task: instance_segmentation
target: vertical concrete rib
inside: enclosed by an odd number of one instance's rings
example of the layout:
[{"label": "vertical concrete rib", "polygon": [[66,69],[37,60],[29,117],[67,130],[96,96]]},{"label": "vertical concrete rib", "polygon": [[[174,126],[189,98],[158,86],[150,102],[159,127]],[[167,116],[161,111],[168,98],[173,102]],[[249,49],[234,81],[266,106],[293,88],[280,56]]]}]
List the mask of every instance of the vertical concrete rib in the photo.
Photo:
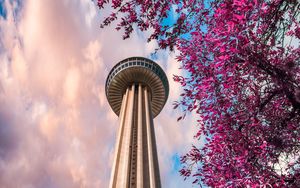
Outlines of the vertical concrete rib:
[{"label": "vertical concrete rib", "polygon": [[124,114],[126,113],[126,109],[128,97],[128,88],[125,93],[122,100],[122,104],[119,119],[119,124],[120,126],[118,131],[117,140],[115,147],[115,152],[113,164],[112,169],[110,185],[109,187],[111,188],[116,187],[117,176],[118,174],[119,168],[119,164],[120,154],[122,143],[122,137],[124,130],[124,124],[125,118]]},{"label": "vertical concrete rib", "polygon": [[130,188],[136,188],[137,167],[137,125],[138,111],[137,113],[138,107],[138,95],[137,97],[138,91],[138,86],[135,90],[134,95],[135,95],[134,99],[133,116],[132,126],[131,143],[131,150],[130,169]]},{"label": "vertical concrete rib", "polygon": [[143,188],[143,162],[144,164],[143,157],[143,123],[142,104],[142,94],[143,96],[142,86],[140,83],[138,86],[138,107],[137,111],[138,115],[138,120],[137,127],[138,131],[137,152],[137,187],[139,188]]},{"label": "vertical concrete rib", "polygon": [[[150,121],[151,137],[152,145],[153,159],[153,163],[155,171],[155,178],[156,188],[161,188],[161,184],[160,175],[158,159],[156,143],[154,127],[152,111],[150,111]],[[149,99],[149,109],[152,109],[151,102]],[[150,92],[149,93],[150,95]]]},{"label": "vertical concrete rib", "polygon": [[119,162],[120,167],[120,173],[118,173],[118,179],[116,184],[116,188],[123,187],[129,187],[130,179],[130,169],[131,151],[132,145],[131,141],[132,137],[133,114],[134,100],[134,95],[135,87],[136,86],[132,85],[128,93],[128,101],[126,107],[125,120],[124,135],[123,133],[122,143],[120,155],[121,155]]},{"label": "vertical concrete rib", "polygon": [[160,185],[159,170],[157,165],[157,157],[153,155],[156,155],[156,151],[154,153],[154,150],[156,150],[155,138],[153,140],[154,134],[152,127],[153,127],[152,115],[148,91],[147,87],[145,87],[144,90],[145,104],[146,120],[147,140],[148,150],[149,174],[150,184],[150,188],[158,188],[162,187]]},{"label": "vertical concrete rib", "polygon": [[130,185],[130,172],[131,154],[132,153],[131,151],[133,146],[132,145],[132,138],[133,120],[134,104],[135,88],[135,84],[132,84],[130,91],[130,102],[128,106],[129,110],[128,111],[127,124],[127,137],[123,139],[126,139],[124,148],[126,148],[126,153],[124,156],[126,163],[124,166],[124,170],[123,177],[126,173],[126,178],[123,178],[126,180],[126,184],[125,182],[118,187],[124,186],[125,187],[129,187]]}]

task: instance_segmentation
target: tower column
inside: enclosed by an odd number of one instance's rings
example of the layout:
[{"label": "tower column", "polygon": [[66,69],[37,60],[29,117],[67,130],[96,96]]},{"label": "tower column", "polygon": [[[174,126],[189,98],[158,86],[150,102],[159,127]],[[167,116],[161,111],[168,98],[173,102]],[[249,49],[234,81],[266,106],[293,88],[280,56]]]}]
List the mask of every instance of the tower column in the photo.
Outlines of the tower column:
[{"label": "tower column", "polygon": [[135,89],[135,85],[131,85],[133,86],[127,88],[126,93],[124,96],[126,100],[122,100],[123,103],[121,108],[125,107],[120,115],[120,128],[119,132],[120,138],[119,138],[115,149],[117,153],[115,156],[113,169],[112,173],[113,173],[110,185],[117,188],[120,187],[129,187],[130,181],[130,175],[132,148],[132,139],[133,121],[134,101]]},{"label": "tower column", "polygon": [[118,174],[120,174],[119,170],[120,162],[119,164],[120,159],[122,144],[123,134],[124,130],[125,118],[127,104],[128,98],[128,88],[123,96],[121,109],[119,119],[119,128],[117,137],[117,141],[115,146],[114,159],[111,174],[110,186],[108,187],[116,187],[116,185]]},{"label": "tower column", "polygon": [[144,88],[145,106],[145,113],[146,123],[147,137],[148,153],[149,167],[149,171],[150,187],[153,188],[159,188],[161,187],[159,171],[157,155],[155,139],[153,123],[152,115],[151,110],[151,106],[148,89],[147,87]]},{"label": "tower column", "polygon": [[143,112],[142,108],[143,106],[142,104],[143,100],[142,96],[143,96],[142,88],[142,84],[139,84],[138,89],[138,122],[137,124],[138,128],[138,132],[137,151],[137,187],[143,187],[143,177],[144,179],[143,166],[144,162],[143,157],[143,116],[142,112]]},{"label": "tower column", "polygon": [[129,89],[128,87],[129,92],[128,109],[128,110],[126,114],[125,120],[124,139],[122,145],[122,149],[124,149],[124,150],[121,154],[120,162],[122,165],[122,172],[120,176],[118,177],[122,180],[121,181],[116,182],[120,184],[115,187],[129,187],[130,183],[130,170],[131,164],[130,166],[131,161],[132,141],[133,120],[134,106],[134,105],[135,85],[133,84]]}]

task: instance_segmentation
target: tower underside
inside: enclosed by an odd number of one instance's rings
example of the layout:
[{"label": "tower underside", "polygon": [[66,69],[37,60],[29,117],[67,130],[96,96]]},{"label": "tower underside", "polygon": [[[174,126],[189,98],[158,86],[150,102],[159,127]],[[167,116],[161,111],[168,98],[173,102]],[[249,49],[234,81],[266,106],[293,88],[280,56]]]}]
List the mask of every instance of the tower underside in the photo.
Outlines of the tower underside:
[{"label": "tower underside", "polygon": [[117,137],[117,141],[115,149],[115,153],[111,179],[110,187],[115,188],[132,188],[136,187],[141,188],[159,188],[161,187],[158,162],[156,145],[153,122],[153,117],[151,109],[151,93],[148,86],[144,85],[141,83],[133,83],[125,89],[127,91],[123,94],[121,107],[119,117],[119,129]]},{"label": "tower underside", "polygon": [[109,103],[114,112],[119,116],[121,109],[121,105],[123,96],[128,86],[134,83],[141,83],[147,86],[151,94],[151,110],[154,118],[158,115],[164,106],[168,96],[169,88],[167,78],[161,67],[154,62],[148,59],[139,57],[132,57],[124,60],[115,65],[110,72],[106,81],[106,95]]}]

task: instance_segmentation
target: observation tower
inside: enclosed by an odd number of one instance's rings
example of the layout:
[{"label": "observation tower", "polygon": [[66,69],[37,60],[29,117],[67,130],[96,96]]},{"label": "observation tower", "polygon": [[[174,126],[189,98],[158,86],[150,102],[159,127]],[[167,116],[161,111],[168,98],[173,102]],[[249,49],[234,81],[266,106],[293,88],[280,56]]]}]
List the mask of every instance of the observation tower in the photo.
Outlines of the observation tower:
[{"label": "observation tower", "polygon": [[119,117],[119,129],[117,135],[117,139],[110,183],[110,188],[160,188],[161,186],[157,153],[154,129],[153,120],[160,112],[167,101],[169,90],[169,85],[166,75],[160,66],[151,60],[141,57],[132,57],[121,61],[114,66],[107,77],[106,84],[106,96],[112,109]]}]

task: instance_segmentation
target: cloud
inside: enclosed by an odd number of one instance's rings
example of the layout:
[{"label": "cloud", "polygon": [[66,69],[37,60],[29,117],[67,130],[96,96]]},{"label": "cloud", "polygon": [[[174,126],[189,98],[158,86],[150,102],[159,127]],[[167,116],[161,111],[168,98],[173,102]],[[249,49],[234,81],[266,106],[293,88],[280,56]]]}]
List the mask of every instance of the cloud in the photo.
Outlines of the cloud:
[{"label": "cloud", "polygon": [[101,117],[101,112],[107,111],[108,107],[100,109],[98,89],[103,86],[97,77],[104,74],[102,67],[100,55],[100,44],[93,37],[87,38],[84,31],[80,30],[81,24],[85,22],[84,15],[78,15],[78,19],[72,16],[82,7],[71,1],[39,1],[27,0],[18,14],[14,14],[15,6],[6,1],[8,15],[6,19],[1,18],[1,48],[1,83],[3,90],[1,99],[0,132],[1,136],[0,155],[0,168],[1,174],[0,183],[2,187],[106,187],[109,177],[109,168],[106,162],[112,146],[106,142],[113,142],[113,130],[107,126],[109,121],[105,115]]},{"label": "cloud", "polygon": [[[22,2],[5,0],[4,4],[7,14],[5,18],[0,17],[0,181],[1,187],[41,187],[45,188],[60,187],[107,187],[109,182],[113,151],[118,125],[117,117],[110,108],[106,99],[104,87],[106,77],[110,69],[119,61],[130,56],[141,56],[150,57],[150,53],[157,47],[155,43],[146,43],[145,35],[135,33],[130,39],[123,41],[120,32],[116,32],[112,26],[101,30],[99,29],[100,17],[98,10],[93,2],[88,0],[29,0]],[[174,153],[180,155],[186,151],[193,141],[192,137],[194,128],[190,125],[193,119],[189,118],[179,125],[176,121],[176,117],[179,113],[173,111],[171,104],[180,92],[179,88],[172,80],[172,74],[177,72],[178,65],[173,56],[164,52],[159,52],[157,56],[157,62],[166,70],[172,90],[165,108],[155,121],[156,134],[163,187],[174,187],[183,185],[183,181],[174,170]]]},{"label": "cloud", "polygon": [[78,69],[79,68],[73,67],[67,71],[66,76],[64,83],[64,97],[67,103],[73,104],[76,100],[78,96],[80,81],[80,73]]}]

